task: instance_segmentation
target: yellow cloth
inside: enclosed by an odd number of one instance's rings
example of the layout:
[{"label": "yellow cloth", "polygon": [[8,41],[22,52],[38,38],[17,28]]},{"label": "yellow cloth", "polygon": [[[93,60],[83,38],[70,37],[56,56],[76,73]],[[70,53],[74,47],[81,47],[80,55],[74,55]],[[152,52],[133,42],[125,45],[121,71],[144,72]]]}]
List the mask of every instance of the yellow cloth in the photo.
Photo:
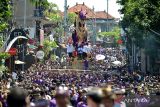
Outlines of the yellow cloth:
[{"label": "yellow cloth", "polygon": [[74,69],[78,69],[78,63],[77,58],[74,58],[74,60],[72,64],[72,68]]}]

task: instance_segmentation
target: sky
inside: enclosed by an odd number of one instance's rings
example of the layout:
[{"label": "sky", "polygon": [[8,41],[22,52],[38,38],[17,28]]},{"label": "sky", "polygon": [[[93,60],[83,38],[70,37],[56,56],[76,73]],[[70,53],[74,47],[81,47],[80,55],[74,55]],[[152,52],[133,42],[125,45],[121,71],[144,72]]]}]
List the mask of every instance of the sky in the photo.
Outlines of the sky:
[{"label": "sky", "polygon": [[[83,4],[83,1],[88,7],[93,8],[94,5],[95,11],[102,11],[107,10],[107,0],[67,0],[68,2],[69,7],[71,7],[75,5],[76,5],[76,1],[78,4]],[[120,13],[119,15],[118,9],[120,9],[120,6],[115,2],[118,0],[109,0],[109,12],[107,12],[116,18],[120,18]],[[62,12],[64,9],[64,0],[47,0],[50,2],[56,3],[59,7],[59,8]]]}]

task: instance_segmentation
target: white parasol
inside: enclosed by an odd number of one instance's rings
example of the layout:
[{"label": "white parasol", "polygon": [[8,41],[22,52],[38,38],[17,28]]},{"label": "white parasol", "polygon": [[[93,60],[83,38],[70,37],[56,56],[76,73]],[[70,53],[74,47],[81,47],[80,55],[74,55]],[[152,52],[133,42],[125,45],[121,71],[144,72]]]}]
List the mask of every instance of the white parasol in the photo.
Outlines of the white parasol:
[{"label": "white parasol", "polygon": [[96,56],[96,60],[99,61],[100,60],[104,60],[105,58],[105,56],[103,55],[99,54],[97,55]]},{"label": "white parasol", "polygon": [[15,63],[15,64],[19,65],[24,64],[26,63],[19,60],[16,60]]},{"label": "white parasol", "polygon": [[112,63],[112,64],[116,65],[120,65],[123,64],[119,61],[115,61],[113,62]]}]

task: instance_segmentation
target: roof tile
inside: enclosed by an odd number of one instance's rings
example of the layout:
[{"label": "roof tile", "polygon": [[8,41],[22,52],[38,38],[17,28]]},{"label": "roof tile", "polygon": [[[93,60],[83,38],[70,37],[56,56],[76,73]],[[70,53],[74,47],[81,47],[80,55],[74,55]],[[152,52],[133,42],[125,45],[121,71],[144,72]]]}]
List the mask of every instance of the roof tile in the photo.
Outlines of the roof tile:
[{"label": "roof tile", "polygon": [[[106,13],[108,12],[102,11],[93,12],[95,11],[93,10],[84,4],[76,4],[76,5],[68,9],[69,14],[70,13],[75,12],[73,13],[78,12],[82,10],[87,12],[87,18],[90,18],[88,19],[92,18],[105,19],[109,18],[110,19],[114,19],[114,17],[109,14]],[[108,18],[107,16],[108,14]]]}]

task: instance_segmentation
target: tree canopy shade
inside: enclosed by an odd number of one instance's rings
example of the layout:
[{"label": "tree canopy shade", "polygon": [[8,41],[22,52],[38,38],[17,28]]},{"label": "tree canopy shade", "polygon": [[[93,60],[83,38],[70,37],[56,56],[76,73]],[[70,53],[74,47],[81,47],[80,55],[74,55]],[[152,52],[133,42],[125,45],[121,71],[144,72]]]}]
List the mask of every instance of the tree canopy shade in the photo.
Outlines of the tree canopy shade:
[{"label": "tree canopy shade", "polygon": [[134,24],[138,27],[142,29],[151,30],[149,29],[155,30],[155,31],[160,33],[159,29],[160,27],[159,28],[160,22],[160,1],[158,0],[120,0],[116,1],[121,5],[122,5],[122,9],[120,10],[121,14],[123,14],[124,15],[122,23],[124,21],[123,26],[125,22],[128,24],[125,24],[126,27],[132,24]]},{"label": "tree canopy shade", "polygon": [[[160,35],[160,25],[160,1],[158,0],[119,0],[117,1],[121,6],[122,4],[122,10],[121,8],[120,13],[124,15],[122,20],[121,23],[123,29],[127,32],[129,37],[127,38],[129,39],[134,37],[137,40],[142,43],[144,39],[148,36],[154,35],[156,38],[160,40],[160,38],[156,37],[156,36]],[[140,40],[142,41],[139,41]]]},{"label": "tree canopy shade", "polygon": [[123,7],[120,9],[120,13],[123,14],[123,17],[121,22],[120,22],[123,29],[125,30],[127,38],[127,48],[130,54],[132,53],[131,51],[132,43],[133,43],[140,49],[144,48],[143,49],[145,50],[145,54],[150,57],[150,64],[152,67],[157,64],[155,64],[156,60],[158,60],[158,51],[160,44],[160,4],[160,0],[117,0],[117,2]]},{"label": "tree canopy shade", "polygon": [[7,26],[8,24],[8,22],[11,16],[11,11],[10,0],[0,0],[0,31],[4,30]]}]

